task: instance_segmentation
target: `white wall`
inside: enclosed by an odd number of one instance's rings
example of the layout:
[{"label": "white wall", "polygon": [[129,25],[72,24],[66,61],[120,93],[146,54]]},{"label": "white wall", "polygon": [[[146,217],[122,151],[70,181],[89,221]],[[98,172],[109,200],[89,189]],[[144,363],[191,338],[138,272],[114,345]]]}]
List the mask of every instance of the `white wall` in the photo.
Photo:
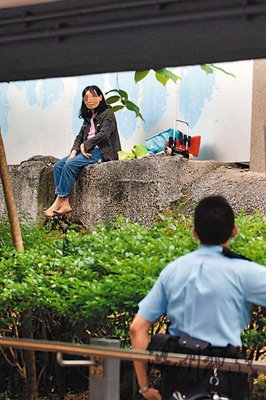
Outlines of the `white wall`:
[{"label": "white wall", "polygon": [[[215,64],[233,73],[237,78],[234,78],[225,74],[218,72],[213,76],[205,76],[202,80],[202,86],[197,88],[197,93],[201,100],[197,99],[192,107],[193,111],[189,114],[187,101],[180,109],[180,114],[184,113],[183,117],[192,123],[192,134],[200,134],[202,138],[201,150],[200,157],[204,159],[213,159],[221,161],[250,161],[251,114],[252,100],[252,87],[253,65],[252,61],[239,62],[222,64]],[[193,81],[190,77],[189,81],[192,87],[190,99],[193,101],[194,88],[196,84],[193,85]],[[206,91],[206,96],[204,102],[202,99],[201,90]],[[190,73],[190,68],[186,68],[184,74]],[[201,110],[199,116],[195,118],[195,113]],[[191,72],[195,74],[195,66]],[[183,90],[187,95],[187,89]]]},{"label": "white wall", "polygon": [[152,72],[142,81],[135,85],[133,72],[50,79],[20,82],[0,83],[0,122],[9,164],[18,163],[34,155],[50,155],[61,157],[67,154],[80,127],[82,122],[78,117],[82,90],[87,85],[96,84],[105,92],[118,86],[128,91],[131,100],[140,106],[145,121],[135,117],[134,113],[122,110],[116,114],[123,149],[130,149],[135,143],[144,143],[144,139],[158,132],[172,127],[176,118],[190,122],[190,135],[201,135],[202,141],[199,159],[212,159],[224,161],[250,161],[250,143],[253,61],[215,64],[235,74],[236,79],[218,71],[213,74],[206,74],[199,66],[175,68],[171,70],[182,78],[177,84],[170,82],[165,87],[156,81]]}]

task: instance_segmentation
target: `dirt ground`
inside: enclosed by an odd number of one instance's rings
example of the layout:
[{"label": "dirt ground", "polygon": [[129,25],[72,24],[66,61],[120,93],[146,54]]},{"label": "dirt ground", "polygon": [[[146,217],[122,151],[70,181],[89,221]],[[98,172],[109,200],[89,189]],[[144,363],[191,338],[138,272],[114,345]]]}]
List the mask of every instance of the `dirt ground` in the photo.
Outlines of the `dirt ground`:
[{"label": "dirt ground", "polygon": [[[64,396],[64,400],[89,400],[89,396],[88,391],[77,394],[67,394]],[[58,396],[54,396],[56,397],[41,397],[37,399],[39,400],[58,400]]]}]

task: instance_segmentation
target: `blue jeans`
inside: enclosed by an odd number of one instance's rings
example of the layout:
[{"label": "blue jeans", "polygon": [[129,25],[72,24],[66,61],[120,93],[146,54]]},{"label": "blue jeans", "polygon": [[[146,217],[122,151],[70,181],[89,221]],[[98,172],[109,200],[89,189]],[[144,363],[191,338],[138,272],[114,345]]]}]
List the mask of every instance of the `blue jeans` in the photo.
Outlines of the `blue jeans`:
[{"label": "blue jeans", "polygon": [[82,167],[102,161],[102,156],[100,150],[96,147],[89,158],[85,157],[82,153],[78,153],[75,157],[67,161],[68,156],[64,157],[64,158],[57,161],[54,166],[54,174],[55,190],[55,194],[60,197],[68,197],[72,191],[78,176],[78,173]]}]

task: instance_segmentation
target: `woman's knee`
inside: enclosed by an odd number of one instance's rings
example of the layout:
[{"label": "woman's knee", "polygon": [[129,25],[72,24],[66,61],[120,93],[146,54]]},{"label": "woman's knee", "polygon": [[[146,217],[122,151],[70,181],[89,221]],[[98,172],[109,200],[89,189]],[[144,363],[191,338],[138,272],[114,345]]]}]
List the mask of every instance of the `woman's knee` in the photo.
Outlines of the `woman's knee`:
[{"label": "woman's knee", "polygon": [[56,162],[54,165],[54,169],[57,171],[62,171],[62,170],[66,164],[67,160],[67,157],[63,157],[65,158],[60,159],[57,161]]},{"label": "woman's knee", "polygon": [[69,174],[75,174],[75,176],[78,172],[79,168],[75,163],[75,162],[72,161],[74,160],[68,160],[65,164],[63,169],[64,171],[64,173]]},{"label": "woman's knee", "polygon": [[54,168],[58,169],[62,169],[66,161],[64,160],[66,159],[60,159],[56,161],[54,165]]}]

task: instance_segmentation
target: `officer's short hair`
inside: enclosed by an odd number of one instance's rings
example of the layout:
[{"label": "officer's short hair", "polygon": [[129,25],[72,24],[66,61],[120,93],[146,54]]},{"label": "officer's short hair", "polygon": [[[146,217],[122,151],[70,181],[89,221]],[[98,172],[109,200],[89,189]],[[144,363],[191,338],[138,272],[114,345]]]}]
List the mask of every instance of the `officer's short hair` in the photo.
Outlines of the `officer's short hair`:
[{"label": "officer's short hair", "polygon": [[202,244],[208,244],[217,245],[225,243],[231,236],[234,225],[234,213],[230,205],[224,197],[220,196],[212,195],[213,196],[208,196],[200,200],[195,210],[194,217],[194,227],[197,234]]}]

